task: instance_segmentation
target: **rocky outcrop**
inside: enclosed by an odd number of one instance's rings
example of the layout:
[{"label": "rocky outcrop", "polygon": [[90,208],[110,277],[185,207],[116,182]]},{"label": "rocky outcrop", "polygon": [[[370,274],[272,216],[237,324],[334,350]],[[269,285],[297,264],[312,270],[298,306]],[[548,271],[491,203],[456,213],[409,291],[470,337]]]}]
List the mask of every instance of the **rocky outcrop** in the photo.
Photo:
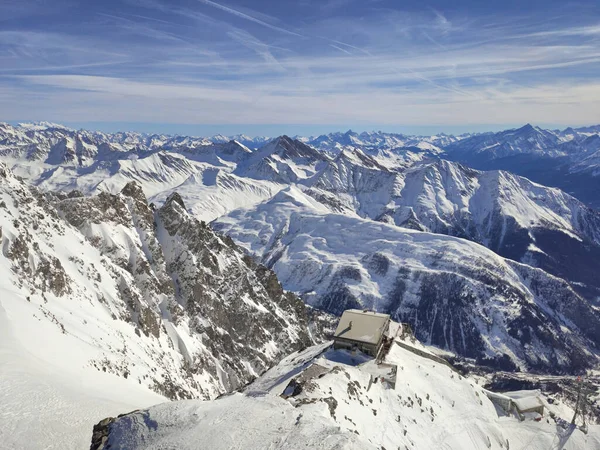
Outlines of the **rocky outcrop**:
[{"label": "rocky outcrop", "polygon": [[110,425],[117,419],[113,417],[108,417],[95,424],[93,428],[92,435],[90,450],[102,450],[106,449],[106,445],[110,432]]},{"label": "rocky outcrop", "polygon": [[278,361],[282,356],[311,344],[305,306],[299,298],[283,290],[274,273],[251,259],[228,238],[219,235],[189,214],[179,195],[173,194],[159,210],[150,205],[138,183],[128,183],[119,194],[103,193],[93,196],[41,193],[25,184],[0,163],[0,222],[2,255],[10,261],[1,277],[27,293],[27,298],[39,311],[40,320],[51,321],[64,333],[91,345],[89,367],[111,373],[147,386],[169,398],[212,398],[246,384]]},{"label": "rocky outcrop", "polygon": [[[235,389],[248,381],[248,363],[257,375],[270,366],[274,360],[285,352],[297,349],[308,344],[306,313],[303,302],[294,295],[284,291],[273,272],[258,264],[244,254],[230,239],[219,236],[206,225],[193,218],[186,212],[184,203],[178,194],[173,194],[156,213],[159,239],[165,251],[166,267],[175,283],[177,304],[183,309],[178,320],[188,317],[193,318],[189,323],[193,331],[206,336],[205,344],[212,355],[220,353],[218,364],[227,374],[225,380],[228,389]],[[206,369],[206,362],[199,359],[189,369],[195,371]],[[280,343],[286,342],[293,344],[279,350]],[[216,366],[207,370],[218,370]]]}]

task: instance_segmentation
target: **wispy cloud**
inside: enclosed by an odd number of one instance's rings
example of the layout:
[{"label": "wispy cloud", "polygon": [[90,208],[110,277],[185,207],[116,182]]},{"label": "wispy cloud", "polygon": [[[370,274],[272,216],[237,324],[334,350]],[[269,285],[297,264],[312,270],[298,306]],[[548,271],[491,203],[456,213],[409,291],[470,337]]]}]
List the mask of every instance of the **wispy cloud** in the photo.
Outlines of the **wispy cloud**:
[{"label": "wispy cloud", "polygon": [[557,37],[580,36],[600,36],[600,24],[590,26],[583,26],[560,29],[557,29],[542,31],[526,34],[521,37]]},{"label": "wispy cloud", "polygon": [[243,30],[234,30],[226,32],[230,37],[244,46],[255,52],[268,64],[277,70],[281,71],[285,71],[285,70],[271,52],[269,46]]},{"label": "wispy cloud", "polygon": [[249,102],[252,97],[241,92],[235,92],[229,89],[180,84],[142,82],[119,78],[92,76],[70,75],[29,75],[19,77],[20,79],[36,85],[45,85],[67,90],[76,90],[114,94],[129,97],[139,97],[163,100],[194,99],[222,101]]},{"label": "wispy cloud", "polygon": [[445,33],[449,31],[452,27],[452,25],[450,21],[439,11],[433,8],[430,8],[431,10],[434,14],[436,19],[435,20],[435,26],[440,29]]},{"label": "wispy cloud", "polygon": [[333,44],[329,44],[331,47],[345,54],[352,56],[353,54],[347,50],[338,45]]},{"label": "wispy cloud", "polygon": [[287,29],[273,25],[248,14],[242,12],[233,8],[225,6],[221,4],[214,2],[210,0],[198,0],[199,2],[228,13],[238,17],[245,20],[255,23],[272,30],[291,35],[299,37],[303,37],[303,35]]},{"label": "wispy cloud", "polygon": [[276,3],[250,10],[230,0],[227,5],[209,0],[125,0],[116,7],[95,3],[85,13],[86,21],[77,21],[64,14],[57,23],[28,22],[16,29],[0,31],[0,120],[26,119],[28,110],[49,115],[36,117],[55,121],[105,120],[181,122],[324,123],[488,123],[530,115],[525,121],[577,123],[599,121],[597,72],[600,68],[600,18],[589,15],[557,20],[554,15],[524,15],[517,17],[479,16],[450,9],[442,11],[425,7],[416,12],[384,7],[384,2],[331,1],[325,9],[311,0],[292,5]]},{"label": "wispy cloud", "polygon": [[[467,97],[451,92],[443,99],[428,89],[394,92],[374,92],[367,96],[360,93],[325,94],[315,97],[298,93],[287,94],[256,95],[244,89],[206,89],[195,86],[133,82],[127,80],[64,76],[31,77],[25,80],[39,86],[54,86],[65,90],[44,94],[45,101],[36,112],[50,115],[53,102],[66,102],[72,107],[62,112],[60,121],[80,121],[90,101],[96,104],[95,120],[132,121],[131,111],[136,110],[136,121],[159,121],[163,123],[328,123],[333,124],[356,123],[391,124],[398,123],[418,125],[423,123],[452,125],[488,123],[491,116],[499,123],[511,123],[529,121],[552,123],[589,123],[600,97],[600,83],[587,83],[577,86],[561,85],[559,91],[554,84],[506,91],[488,91],[485,96]],[[39,91],[34,95],[21,97],[16,112],[22,114],[39,102]],[[0,89],[0,102],[13,100],[15,93]],[[215,110],[219,110],[219,121],[215,122]]]}]

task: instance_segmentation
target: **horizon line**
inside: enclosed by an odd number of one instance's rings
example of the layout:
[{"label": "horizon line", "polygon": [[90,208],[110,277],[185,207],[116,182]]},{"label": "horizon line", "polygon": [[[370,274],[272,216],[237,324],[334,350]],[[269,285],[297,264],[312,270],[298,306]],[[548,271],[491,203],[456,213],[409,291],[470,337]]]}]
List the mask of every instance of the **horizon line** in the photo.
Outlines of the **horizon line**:
[{"label": "horizon line", "polygon": [[[227,138],[242,135],[252,138],[262,137],[266,138],[286,135],[293,137],[317,137],[334,133],[375,133],[396,134],[408,136],[427,136],[444,135],[459,136],[463,134],[482,134],[522,128],[529,125],[545,130],[560,131],[570,128],[574,129],[592,127],[600,125],[595,123],[571,125],[563,124],[543,124],[534,125],[531,121],[524,124],[489,124],[455,125],[387,125],[350,124],[346,125],[332,124],[319,125],[315,124],[177,124],[142,122],[59,122],[48,120],[12,120],[4,122],[12,126],[48,124],[66,128],[75,131],[81,131],[100,132],[109,134],[126,133],[135,133],[149,135],[186,136],[191,137],[209,137],[222,136]],[[286,128],[295,129],[300,132],[285,131]],[[261,128],[266,132],[258,132]]]}]

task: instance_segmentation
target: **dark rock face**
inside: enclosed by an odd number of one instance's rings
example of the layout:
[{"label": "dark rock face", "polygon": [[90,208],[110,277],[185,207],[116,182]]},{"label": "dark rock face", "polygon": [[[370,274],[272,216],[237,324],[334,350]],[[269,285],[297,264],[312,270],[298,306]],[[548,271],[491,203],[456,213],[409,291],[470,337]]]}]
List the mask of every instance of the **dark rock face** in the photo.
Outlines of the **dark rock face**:
[{"label": "dark rock face", "polygon": [[[174,291],[172,281],[165,268],[164,258],[160,244],[154,234],[154,217],[140,186],[135,183],[128,183],[120,195],[102,193],[94,197],[70,197],[56,202],[56,206],[65,220],[82,232],[89,242],[121,269],[131,275],[136,283],[132,286],[119,271],[113,271],[113,276],[118,283],[120,293],[128,308],[126,319],[136,324],[145,335],[159,336],[161,328],[160,318],[153,309],[160,302],[159,295],[173,296]],[[107,241],[99,230],[109,225],[127,234],[130,241],[139,239],[140,246],[128,244],[117,239]]]},{"label": "dark rock face", "polygon": [[109,447],[106,446],[110,432],[110,425],[117,419],[110,417],[102,420],[94,425],[92,435],[90,450],[108,450]]},{"label": "dark rock face", "polygon": [[378,275],[383,276],[387,275],[390,266],[390,262],[389,258],[384,255],[380,253],[375,253],[364,258],[366,265],[369,269]]},{"label": "dark rock face", "polygon": [[[524,362],[529,371],[545,373],[580,373],[593,366],[597,360],[588,349],[596,349],[599,341],[600,316],[585,300],[577,295],[563,280],[548,277],[544,272],[516,264],[515,269],[522,274],[524,281],[537,299],[533,302],[529,301],[521,291],[505,284],[498,284],[475,267],[469,277],[480,282],[484,292],[474,290],[473,282],[451,273],[413,273],[401,271],[389,296],[385,312],[390,312],[395,320],[410,323],[418,340],[447,349],[461,356],[475,360],[478,364],[502,370],[516,370],[514,357]],[[501,339],[513,354],[490,356],[486,349],[486,339]],[[419,301],[412,302],[405,299],[407,283],[420,284]],[[511,312],[499,311],[485,299],[501,295]],[[563,332],[563,326],[568,323],[573,332]]]},{"label": "dark rock face", "polygon": [[531,255],[531,264],[570,282],[576,291],[593,302],[595,298],[600,298],[600,279],[599,275],[600,259],[600,245],[587,239],[578,239],[556,230],[537,228],[531,231],[537,246],[544,249],[544,253],[535,253]]},{"label": "dark rock face", "polygon": [[[2,254],[11,261],[13,272],[18,275],[22,284],[29,283],[33,292],[50,292],[60,297],[71,293],[71,279],[65,271],[61,261],[47,251],[43,251],[33,237],[33,233],[42,232],[44,223],[49,220],[52,224],[52,228],[58,233],[63,233],[63,225],[59,221],[55,210],[48,204],[40,193],[35,190],[34,195],[26,188],[18,183],[12,173],[4,166],[0,164],[0,187],[17,184],[16,188],[11,190],[12,206],[18,208],[36,208],[37,213],[17,217],[13,216],[12,224],[17,233],[13,235],[0,236],[0,242],[2,246]],[[12,215],[5,204],[4,204],[5,209],[11,217]]]},{"label": "dark rock face", "polygon": [[333,315],[340,316],[347,309],[362,309],[363,306],[357,297],[352,294],[350,290],[343,282],[340,281],[331,285],[329,291],[318,300],[317,307]]},{"label": "dark rock face", "polygon": [[478,358],[486,349],[478,329],[470,323],[464,321],[466,313],[477,300],[473,294],[467,289],[464,281],[447,274],[443,274],[440,276],[423,275],[420,292],[421,298],[415,319],[411,320],[413,329],[417,332],[417,338],[429,327],[428,340],[436,345],[453,350],[457,353],[472,358]]},{"label": "dark rock face", "polygon": [[309,146],[297,140],[292,139],[285,134],[274,141],[276,143],[277,153],[286,159],[292,159],[303,158],[315,161],[326,161],[327,159],[324,154]]},{"label": "dark rock face", "polygon": [[[306,314],[302,301],[295,296],[284,291],[273,272],[249,260],[231,241],[227,241],[216,234],[206,225],[192,218],[185,210],[180,197],[174,194],[157,213],[159,228],[164,227],[165,232],[161,238],[162,245],[177,251],[166,252],[167,269],[175,283],[177,302],[189,317],[200,317],[214,325],[206,325],[193,321],[196,331],[208,335],[205,342],[212,355],[219,354],[219,364],[228,369],[228,389],[234,389],[247,382],[246,369],[242,361],[249,361],[258,373],[266,370],[275,358],[309,344]],[[278,345],[286,342],[290,344],[270,355],[264,345]],[[192,366],[191,371],[200,370],[198,366]]]}]

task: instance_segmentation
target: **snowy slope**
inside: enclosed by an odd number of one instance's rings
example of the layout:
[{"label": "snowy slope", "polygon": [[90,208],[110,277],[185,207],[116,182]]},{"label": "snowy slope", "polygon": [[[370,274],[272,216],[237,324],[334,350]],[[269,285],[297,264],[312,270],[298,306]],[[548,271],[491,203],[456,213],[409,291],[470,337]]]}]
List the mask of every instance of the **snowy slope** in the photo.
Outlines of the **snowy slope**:
[{"label": "snowy slope", "polygon": [[[118,194],[103,193],[89,197],[44,194],[28,186],[0,163],[0,313],[2,337],[0,348],[1,397],[4,404],[19,405],[1,412],[5,423],[18,430],[1,443],[16,442],[11,448],[26,448],[27,429],[65,422],[63,427],[30,435],[46,447],[51,440],[59,448],[81,448],[84,427],[101,415],[123,408],[141,407],[168,398],[212,398],[246,384],[280,359],[282,355],[310,343],[304,305],[297,297],[283,291],[274,274],[250,260],[231,240],[217,235],[187,212],[180,197],[173,194],[160,209],[152,210],[140,186],[131,182]],[[43,412],[35,412],[43,404]]]},{"label": "snowy slope", "polygon": [[523,368],[556,371],[597,364],[595,344],[599,339],[600,314],[563,281],[537,269],[501,258],[486,248],[463,239],[405,229],[353,216],[331,213],[328,207],[296,188],[289,188],[255,208],[235,211],[213,223],[215,228],[228,234],[276,272],[284,287],[298,293],[310,304],[337,314],[348,308],[365,307],[391,313],[395,318],[412,323],[419,339],[465,356],[499,364],[506,359]]},{"label": "snowy slope", "polygon": [[592,268],[600,263],[600,214],[560,190],[539,185],[528,180],[502,171],[479,172],[458,164],[443,160],[432,160],[414,163],[411,167],[399,172],[385,168],[371,157],[357,150],[351,152],[344,150],[319,173],[304,182],[311,188],[305,192],[326,206],[333,212],[359,216],[408,228],[462,237],[484,245],[500,255],[538,267],[572,282],[574,287],[589,299],[600,295],[600,284]]},{"label": "snowy slope", "polygon": [[[448,367],[421,357],[394,345],[385,360],[386,364],[398,366],[395,386],[372,381],[372,374],[379,370],[372,360],[352,362],[351,355],[343,351],[328,351],[320,357],[322,346],[291,355],[247,388],[244,394],[237,394],[209,402],[188,401],[165,404],[123,416],[109,423],[107,444],[98,448],[124,449],[169,448],[192,449],[200,442],[212,449],[241,448],[272,448],[283,449],[314,448],[329,449],[434,448],[470,450],[520,448],[525,442],[529,450],[555,448],[569,435],[568,448],[600,448],[600,427],[592,425],[587,435],[578,429],[566,430],[557,425],[553,419],[521,422],[497,409],[474,380],[460,376]],[[278,396],[283,388],[293,377],[299,382],[302,392],[285,400]],[[278,373],[283,383],[272,385]]]},{"label": "snowy slope", "polygon": [[[0,406],[0,449],[12,450],[52,448],[74,450],[88,447],[93,424],[105,417],[167,401],[165,397],[151,391],[144,386],[113,374],[90,369],[86,367],[89,357],[93,355],[94,348],[84,341],[70,334],[66,335],[52,322],[45,320],[39,309],[29,303],[21,293],[0,288]],[[66,328],[71,328],[71,323],[65,323]]]}]

